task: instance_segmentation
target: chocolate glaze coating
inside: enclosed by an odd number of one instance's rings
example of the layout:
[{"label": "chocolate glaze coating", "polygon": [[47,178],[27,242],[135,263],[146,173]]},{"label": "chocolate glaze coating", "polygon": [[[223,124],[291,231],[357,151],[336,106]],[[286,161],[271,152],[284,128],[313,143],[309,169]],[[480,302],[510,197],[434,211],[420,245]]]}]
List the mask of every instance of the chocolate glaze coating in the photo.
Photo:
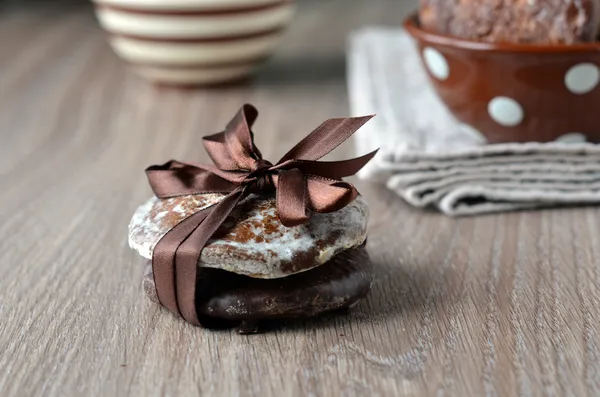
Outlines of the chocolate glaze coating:
[{"label": "chocolate glaze coating", "polygon": [[[243,324],[239,331],[246,333],[255,331],[253,324],[261,320],[281,318],[305,318],[331,311],[351,308],[369,292],[373,278],[372,264],[364,245],[356,248],[347,250],[335,256],[325,264],[309,271],[278,279],[257,279],[217,269],[201,268],[197,279],[198,286],[197,307],[206,324],[211,325],[209,319],[221,319]],[[156,302],[156,295],[150,262],[148,261],[143,284],[146,292],[152,300]]]},{"label": "chocolate glaze coating", "polygon": [[463,38],[491,42],[532,43],[547,44],[590,42],[596,39],[600,23],[600,0],[421,0],[420,19],[422,26],[426,29]]}]

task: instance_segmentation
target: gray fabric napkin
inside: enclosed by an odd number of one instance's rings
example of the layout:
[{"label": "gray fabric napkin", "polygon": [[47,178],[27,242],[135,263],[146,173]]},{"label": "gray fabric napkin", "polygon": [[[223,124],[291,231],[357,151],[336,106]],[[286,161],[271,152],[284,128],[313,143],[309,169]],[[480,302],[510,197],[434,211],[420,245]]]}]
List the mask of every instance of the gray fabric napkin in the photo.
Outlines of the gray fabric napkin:
[{"label": "gray fabric napkin", "polygon": [[569,134],[552,143],[499,144],[489,145],[480,133],[454,119],[435,94],[422,67],[413,40],[402,29],[366,28],[350,36],[348,56],[348,73],[351,108],[354,115],[378,114],[354,136],[358,154],[380,147],[380,154],[358,175],[363,178],[374,178],[386,182],[387,186],[415,207],[435,207],[445,214],[454,216],[571,204],[600,203],[600,145],[585,143],[585,137],[579,134]]}]

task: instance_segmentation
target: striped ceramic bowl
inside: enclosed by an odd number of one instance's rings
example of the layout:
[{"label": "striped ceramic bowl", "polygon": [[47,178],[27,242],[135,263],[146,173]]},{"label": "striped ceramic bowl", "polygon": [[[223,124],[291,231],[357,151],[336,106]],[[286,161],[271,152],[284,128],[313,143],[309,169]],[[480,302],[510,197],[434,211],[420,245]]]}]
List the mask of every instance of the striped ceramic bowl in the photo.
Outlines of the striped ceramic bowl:
[{"label": "striped ceramic bowl", "polygon": [[246,77],[272,53],[280,41],[283,31],[293,16],[294,9],[293,0],[95,0],[97,15],[101,25],[109,32],[111,45],[118,55],[133,65],[140,74],[159,83],[181,85],[197,85],[227,83]]}]

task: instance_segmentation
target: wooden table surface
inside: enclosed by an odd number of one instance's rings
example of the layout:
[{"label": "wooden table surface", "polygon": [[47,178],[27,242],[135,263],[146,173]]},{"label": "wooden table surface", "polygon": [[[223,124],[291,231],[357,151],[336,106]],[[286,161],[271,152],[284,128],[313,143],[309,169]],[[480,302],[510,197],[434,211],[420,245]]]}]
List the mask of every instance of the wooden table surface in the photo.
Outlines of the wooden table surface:
[{"label": "wooden table surface", "polygon": [[[156,88],[135,77],[111,52],[87,4],[14,3],[0,13],[0,396],[320,396],[596,396],[600,395],[600,212],[595,208],[563,209],[455,219],[410,208],[381,186],[359,181],[358,186],[372,206],[369,247],[377,271],[371,295],[349,315],[333,315],[305,322],[288,323],[265,334],[242,337],[233,331],[209,331],[188,325],[146,299],[141,288],[143,261],[127,247],[127,224],[134,209],[151,194],[142,169],[170,158],[207,160],[200,143],[202,135],[218,131],[243,102],[252,102],[263,112],[257,126],[257,143],[267,158],[275,158],[324,119],[349,114],[344,77],[344,46],[347,33],[363,24],[398,24],[413,2],[398,0],[326,0],[301,2],[299,13],[279,53],[251,84],[215,90],[182,91]],[[351,154],[347,145],[336,153],[337,158]]]}]

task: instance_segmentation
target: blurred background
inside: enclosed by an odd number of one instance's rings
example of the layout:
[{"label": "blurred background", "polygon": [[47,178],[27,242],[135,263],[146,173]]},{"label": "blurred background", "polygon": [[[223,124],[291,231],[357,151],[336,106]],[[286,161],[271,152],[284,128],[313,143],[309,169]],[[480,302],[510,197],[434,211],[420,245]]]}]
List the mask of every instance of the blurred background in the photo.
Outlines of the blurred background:
[{"label": "blurred background", "polygon": [[[400,26],[407,12],[417,9],[418,0],[295,0],[296,11],[289,24],[289,30],[285,32],[280,45],[273,49],[274,55],[264,68],[259,69],[258,78],[254,81],[259,84],[296,84],[319,85],[327,81],[344,79],[345,69],[345,51],[348,34],[359,27],[367,25],[379,25]],[[4,14],[4,24],[8,23],[6,14],[11,14],[10,20],[12,25],[20,25],[20,29],[16,32],[5,27],[1,40],[6,46],[18,36],[26,34],[30,40],[41,39],[36,33],[45,36],[48,42],[63,29],[69,29],[67,34],[76,35],[82,42],[87,36],[96,34],[99,27],[94,14],[93,2],[81,0],[0,0],[0,12]],[[13,55],[26,49],[4,47],[3,56],[9,50]],[[54,31],[45,31],[50,26],[54,27]],[[28,21],[31,25],[23,25],[24,21]],[[70,50],[77,51],[74,45]]]},{"label": "blurred background", "polygon": [[[239,83],[207,88],[182,89],[158,85],[138,75],[109,45],[109,35],[100,27],[91,2],[84,0],[5,0],[0,2],[0,95],[7,100],[19,98],[36,117],[37,124],[8,107],[0,108],[0,123],[5,123],[3,147],[12,149],[17,156],[21,149],[27,151],[28,134],[42,135],[51,125],[41,120],[53,120],[63,132],[54,136],[53,142],[66,142],[76,134],[83,109],[95,108],[94,119],[117,122],[118,126],[102,128],[126,129],[128,124],[148,123],[149,127],[139,139],[159,140],[163,137],[190,139],[192,143],[200,143],[201,134],[216,130],[245,102],[251,102],[270,117],[260,117],[258,124],[265,132],[276,128],[290,133],[280,134],[282,142],[273,147],[273,157],[281,153],[296,141],[299,134],[307,133],[324,119],[349,115],[346,76],[346,51],[349,33],[365,25],[385,25],[399,27],[407,13],[416,8],[418,0],[301,0],[296,2],[296,11],[267,62],[257,68],[252,77]],[[257,144],[268,147],[269,133],[257,135]],[[183,148],[184,154],[177,151],[169,155],[198,157],[196,148],[189,153]],[[339,156],[349,153],[351,144],[347,144]],[[305,120],[306,126],[297,126],[297,120]],[[113,98],[107,103],[105,95]],[[185,119],[189,124],[179,125]],[[42,147],[43,152],[53,148]],[[293,112],[294,118],[285,116]]]}]

